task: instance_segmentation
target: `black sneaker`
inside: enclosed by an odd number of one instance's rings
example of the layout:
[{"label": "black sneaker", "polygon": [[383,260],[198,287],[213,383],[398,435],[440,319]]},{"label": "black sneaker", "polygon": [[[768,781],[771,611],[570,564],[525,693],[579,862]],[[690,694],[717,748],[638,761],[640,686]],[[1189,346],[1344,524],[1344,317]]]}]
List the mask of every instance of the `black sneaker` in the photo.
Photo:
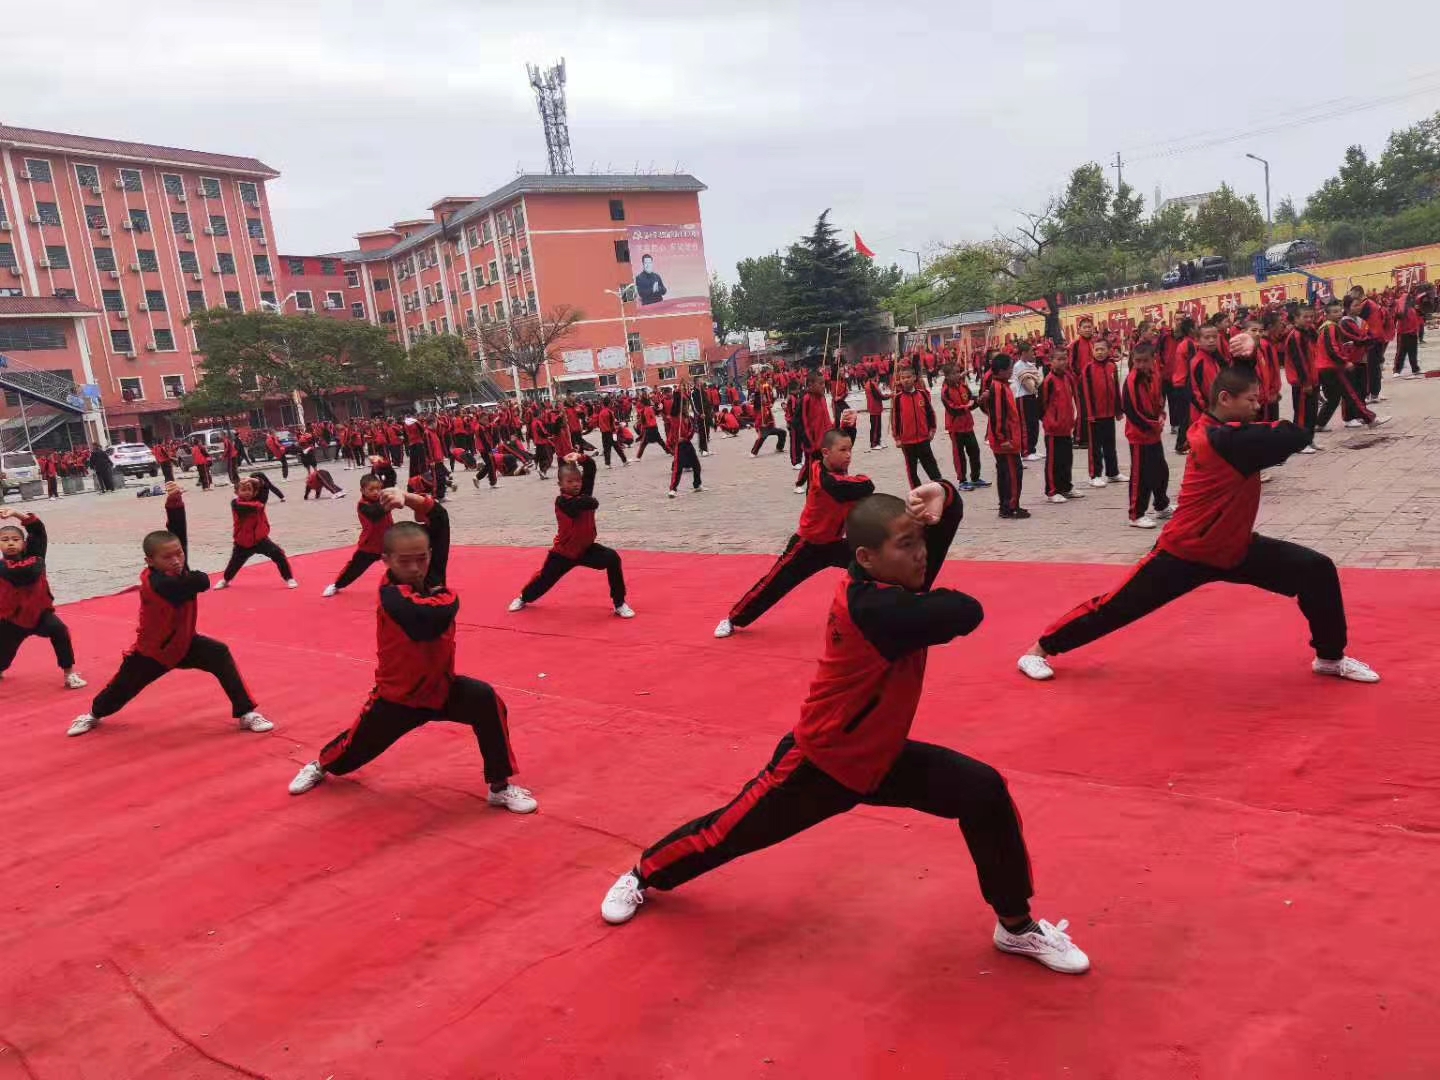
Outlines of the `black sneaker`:
[{"label": "black sneaker", "polygon": [[1016,508],[1007,515],[1006,516],[1015,519],[1028,519],[1032,516],[1030,512],[1023,508]]}]

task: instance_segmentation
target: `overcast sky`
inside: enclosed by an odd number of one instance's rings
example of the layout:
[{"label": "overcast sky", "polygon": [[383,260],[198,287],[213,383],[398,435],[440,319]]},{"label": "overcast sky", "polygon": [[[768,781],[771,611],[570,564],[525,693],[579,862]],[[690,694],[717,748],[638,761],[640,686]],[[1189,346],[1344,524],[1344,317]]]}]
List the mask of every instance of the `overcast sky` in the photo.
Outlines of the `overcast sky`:
[{"label": "overcast sky", "polygon": [[[8,59],[0,122],[260,157],[284,175],[269,187],[282,252],[315,253],[352,247],[354,233],[422,214],[442,195],[483,195],[524,171],[545,171],[545,146],[524,64],[568,60],[570,129],[577,171],[683,170],[701,178],[707,260],[730,280],[737,259],[785,246],[828,206],[847,237],[855,228],[883,260],[914,266],[905,249],[987,237],[1012,223],[1015,209],[1042,205],[1076,164],[1126,154],[1125,175],[1151,206],[1157,184],[1166,197],[1214,189],[1222,181],[1263,198],[1262,169],[1245,151],[1271,159],[1273,202],[1288,194],[1299,202],[1334,170],[1350,142],[1378,153],[1388,132],[1440,109],[1440,65],[1396,17],[1349,18],[1336,0],[1262,20],[1263,5],[1214,0],[1199,7],[1109,0],[1027,2],[726,0],[722,3],[440,0],[252,0],[203,4],[152,0],[50,0],[7,13]],[[1258,129],[1266,131],[1185,153],[1155,155]]]}]

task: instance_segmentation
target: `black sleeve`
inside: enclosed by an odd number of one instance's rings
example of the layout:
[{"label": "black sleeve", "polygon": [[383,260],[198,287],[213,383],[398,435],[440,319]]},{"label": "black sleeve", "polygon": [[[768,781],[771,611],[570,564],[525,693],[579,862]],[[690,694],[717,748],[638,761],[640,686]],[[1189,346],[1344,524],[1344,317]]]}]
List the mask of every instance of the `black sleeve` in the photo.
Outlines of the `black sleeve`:
[{"label": "black sleeve", "polygon": [[1240,473],[1247,476],[1280,464],[1311,442],[1310,432],[1288,421],[1217,426],[1208,431],[1211,445],[1222,458]]},{"label": "black sleeve", "polygon": [[848,596],[849,613],[852,621],[869,642],[887,659],[892,661],[927,646],[944,644],[956,637],[971,633],[983,621],[983,610],[978,600],[954,590],[939,589],[922,593],[914,593],[902,588],[879,585],[872,581],[859,581],[851,585]]},{"label": "black sleeve", "polygon": [[424,642],[438,639],[452,626],[458,613],[459,603],[458,597],[447,589],[441,588],[431,595],[416,592],[408,586],[386,584],[381,589],[381,602],[383,610],[412,641]]},{"label": "black sleeve", "polygon": [[1287,353],[1295,370],[1300,376],[1302,383],[1309,383],[1310,359],[1303,338],[1300,334],[1294,333],[1287,342]]},{"label": "black sleeve", "polygon": [[166,512],[166,529],[176,536],[186,554],[188,567],[188,534],[186,510],[182,499],[175,497],[167,497],[165,506]]},{"label": "black sleeve", "polygon": [[45,574],[45,565],[42,556],[27,556],[11,564],[0,558],[0,580],[16,588],[28,587],[38,581]]},{"label": "black sleeve", "polygon": [[927,571],[924,589],[930,589],[937,577],[963,517],[963,502],[956,488],[948,481],[940,481],[946,492],[946,506],[938,522],[926,528],[927,562]]},{"label": "black sleeve", "polygon": [[210,579],[206,573],[187,569],[177,577],[172,577],[156,572],[151,573],[151,585],[160,597],[173,605],[178,606],[193,599],[210,588]]},{"label": "black sleeve", "polygon": [[46,557],[48,550],[48,535],[44,524],[38,517],[31,515],[29,520],[22,522],[27,538],[25,553],[27,557],[34,557],[42,560]]},{"label": "black sleeve", "polygon": [[268,499],[273,488],[273,485],[265,474],[261,472],[253,472],[249,478],[257,482],[259,486],[259,491],[255,500],[262,504],[268,504]]},{"label": "black sleeve", "polygon": [[1349,363],[1346,357],[1342,355],[1337,346],[1338,328],[1329,333],[1322,331],[1320,336],[1324,349],[1331,360],[1343,367]]},{"label": "black sleeve", "polygon": [[431,565],[447,566],[451,531],[448,512],[442,503],[433,499],[433,505],[428,513],[425,527],[430,538],[431,550]]},{"label": "black sleeve", "polygon": [[585,511],[592,511],[598,509],[598,500],[591,496],[581,495],[570,497],[561,495],[556,498],[556,507],[569,517],[575,518]]},{"label": "black sleeve", "polygon": [[360,514],[372,521],[380,521],[388,512],[382,503],[374,503],[368,502],[363,499],[357,502],[357,507]]},{"label": "black sleeve", "polygon": [[932,431],[938,427],[932,400],[929,394],[925,392],[924,396],[925,408],[925,414],[929,425]]},{"label": "black sleeve", "polygon": [[836,476],[822,465],[820,472],[820,479],[822,488],[826,494],[836,501],[840,503],[857,501],[874,493],[874,484],[869,478],[863,477]]},{"label": "black sleeve", "polygon": [[582,472],[581,496],[586,497],[592,496],[597,469],[594,459],[583,455],[580,465]]}]

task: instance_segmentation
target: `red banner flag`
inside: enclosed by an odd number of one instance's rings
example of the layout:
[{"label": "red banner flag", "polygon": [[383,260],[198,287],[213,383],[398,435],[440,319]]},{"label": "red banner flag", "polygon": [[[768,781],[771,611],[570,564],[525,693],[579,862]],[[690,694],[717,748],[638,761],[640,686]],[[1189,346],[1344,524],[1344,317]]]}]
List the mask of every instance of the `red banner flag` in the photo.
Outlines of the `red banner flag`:
[{"label": "red banner flag", "polygon": [[864,257],[872,259],[875,257],[875,253],[865,245],[858,232],[854,232],[854,246],[857,253]]}]

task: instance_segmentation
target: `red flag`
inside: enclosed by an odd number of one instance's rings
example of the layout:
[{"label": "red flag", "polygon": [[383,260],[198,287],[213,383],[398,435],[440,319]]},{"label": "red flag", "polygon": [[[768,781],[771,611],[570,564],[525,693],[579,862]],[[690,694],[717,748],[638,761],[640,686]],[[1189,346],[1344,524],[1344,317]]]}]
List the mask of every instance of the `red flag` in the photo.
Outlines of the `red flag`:
[{"label": "red flag", "polygon": [[865,245],[858,232],[854,232],[854,245],[856,252],[864,257],[872,259],[875,257],[875,253]]}]

